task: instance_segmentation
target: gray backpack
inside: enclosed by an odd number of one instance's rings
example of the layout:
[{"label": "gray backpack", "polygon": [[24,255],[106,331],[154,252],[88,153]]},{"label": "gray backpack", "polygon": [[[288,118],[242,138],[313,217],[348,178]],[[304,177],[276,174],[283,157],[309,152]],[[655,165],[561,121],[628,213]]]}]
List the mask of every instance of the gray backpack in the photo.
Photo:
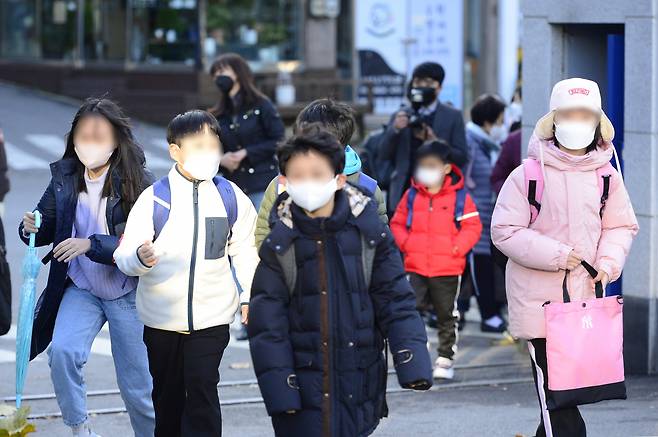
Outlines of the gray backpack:
[{"label": "gray backpack", "polygon": [[[296,285],[297,275],[297,266],[296,262],[294,242],[285,251],[276,255],[284,275],[286,284],[288,288],[291,298],[294,293]],[[361,232],[362,256],[361,255],[362,262],[363,277],[364,277],[367,291],[370,287],[374,260],[376,248],[376,243],[373,241],[368,241]]]}]

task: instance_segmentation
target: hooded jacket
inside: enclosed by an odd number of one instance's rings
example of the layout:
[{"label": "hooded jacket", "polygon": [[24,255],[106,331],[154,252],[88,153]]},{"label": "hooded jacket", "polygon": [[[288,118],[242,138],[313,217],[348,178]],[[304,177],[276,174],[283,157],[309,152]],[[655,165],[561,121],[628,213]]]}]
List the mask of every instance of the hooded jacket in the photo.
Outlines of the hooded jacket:
[{"label": "hooded jacket", "polygon": [[[387,411],[385,400],[387,366],[384,351],[384,339],[388,338],[399,383],[403,388],[416,381],[431,383],[431,366],[425,329],[415,307],[415,299],[388,227],[379,219],[373,200],[354,186],[349,185],[336,193],[333,214],[326,218],[310,218],[283,193],[272,210],[274,227],[260,249],[260,262],[255,274],[250,302],[249,341],[254,368],[267,411],[271,414],[276,436],[364,436],[370,434]],[[286,284],[286,276],[277,257],[293,246],[298,273],[295,288],[291,293]],[[363,258],[362,243],[375,248],[370,286],[366,287],[362,266]],[[296,410],[296,414],[286,414],[290,410]]]},{"label": "hooded jacket", "polygon": [[479,240],[482,228],[476,207],[470,195],[466,195],[463,214],[459,230],[455,223],[455,208],[457,191],[464,187],[464,179],[458,167],[453,164],[451,173],[447,175],[440,191],[431,195],[424,185],[412,181],[412,185],[417,192],[413,205],[413,219],[409,230],[406,225],[408,214],[408,204],[409,189],[405,192],[391,221],[391,229],[397,243],[404,255],[405,270],[429,277],[444,276],[457,276],[462,274],[465,268],[467,254]]},{"label": "hooded jacket", "polygon": [[[599,214],[601,203],[596,170],[609,162],[613,155],[613,144],[605,143],[583,156],[573,156],[562,151],[550,141],[542,140],[533,134],[529,144],[528,157],[541,161],[544,174],[544,189],[541,201],[542,208],[535,222],[530,223],[530,212],[523,166],[516,167],[502,187],[492,218],[491,231],[493,242],[509,259],[506,269],[506,285],[509,309],[509,325],[512,336],[529,339],[546,337],[543,304],[547,301],[562,301],[562,287],[568,255],[573,250],[596,268],[607,273],[611,282],[619,278],[633,238],[638,231],[638,224],[621,176],[616,172],[611,176],[609,196],[601,218]],[[594,298],[594,284],[583,266],[578,266],[568,277],[568,288],[572,301]]]},{"label": "hooded jacket", "polygon": [[[35,237],[37,247],[47,246],[51,244],[53,248],[71,236],[75,218],[78,195],[76,173],[77,169],[76,158],[65,158],[51,164],[50,169],[52,177],[36,208],[42,215],[41,226]],[[58,310],[69,280],[67,274],[69,264],[57,260],[49,254],[50,264],[47,284],[36,305],[30,356],[31,360],[45,350],[51,341]],[[123,202],[121,196],[121,186],[124,178],[119,169],[115,169],[108,175],[112,182],[112,194],[107,198],[106,211],[106,218],[109,234],[95,234],[89,237],[91,243],[90,250],[84,255],[94,262],[112,266],[114,262],[112,255],[119,243],[119,239],[126,225],[126,211],[131,207]],[[140,191],[153,182],[153,175],[144,167]],[[24,235],[22,221],[18,229],[19,236],[26,245],[30,239]],[[126,294],[132,289],[124,289]],[[126,281],[124,287],[130,283]]]}]

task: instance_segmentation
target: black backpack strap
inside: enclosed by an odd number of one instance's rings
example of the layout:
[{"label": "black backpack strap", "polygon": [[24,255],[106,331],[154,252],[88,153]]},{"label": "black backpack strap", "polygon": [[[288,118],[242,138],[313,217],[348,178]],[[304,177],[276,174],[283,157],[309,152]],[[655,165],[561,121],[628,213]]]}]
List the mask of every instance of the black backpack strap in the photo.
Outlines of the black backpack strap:
[{"label": "black backpack strap", "polygon": [[541,204],[536,200],[537,180],[529,180],[528,183],[528,201],[530,205],[534,206],[537,210],[537,212],[540,212],[541,208]]},{"label": "black backpack strap", "polygon": [[295,247],[293,242],[285,251],[276,254],[278,260],[281,267],[290,296],[292,297],[296,286],[297,272],[297,268],[295,254]]},{"label": "black backpack strap", "polygon": [[603,211],[609,196],[610,182],[611,175],[604,175],[602,176],[603,182],[603,188],[601,197],[600,201],[601,205],[599,213],[601,219],[602,218],[603,212]]},{"label": "black backpack strap", "polygon": [[371,281],[375,255],[376,249],[376,243],[367,239],[362,232],[361,236],[362,246],[362,265],[363,275],[366,287],[369,292]]}]

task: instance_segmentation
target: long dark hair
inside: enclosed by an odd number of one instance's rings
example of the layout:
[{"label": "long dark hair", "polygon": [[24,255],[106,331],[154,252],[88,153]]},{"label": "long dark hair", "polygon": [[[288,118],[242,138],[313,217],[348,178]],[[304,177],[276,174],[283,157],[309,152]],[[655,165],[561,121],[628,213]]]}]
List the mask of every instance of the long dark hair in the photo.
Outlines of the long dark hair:
[{"label": "long dark hair", "polygon": [[221,93],[217,104],[208,111],[217,116],[234,113],[247,109],[254,108],[264,96],[255,86],[252,70],[243,57],[235,53],[227,53],[218,57],[211,66],[210,73],[212,78],[217,71],[225,67],[230,67],[235,73],[237,81],[240,85],[240,89],[238,107],[234,108],[232,104],[231,99],[228,95]]},{"label": "long dark hair", "polygon": [[[591,144],[586,147],[586,153],[592,152],[592,151],[596,150],[597,146],[601,145],[604,142],[602,137],[601,128],[599,122],[595,130],[594,138]],[[555,146],[559,148],[560,144],[555,135],[555,125],[553,125],[553,137],[548,140],[552,141]]]},{"label": "long dark hair", "polygon": [[112,175],[115,169],[119,172],[121,179],[121,195],[124,211],[128,212],[142,191],[145,161],[145,156],[142,148],[137,143],[133,135],[128,119],[117,104],[111,100],[102,97],[87,99],[78,110],[71,124],[71,128],[67,135],[67,143],[63,158],[73,158],[76,162],[77,193],[86,191],[86,185],[84,177],[85,167],[79,159],[74,148],[74,134],[79,122],[85,117],[91,116],[104,117],[112,126],[117,147],[109,159],[110,165],[101,196],[106,197],[115,194],[112,182]]}]

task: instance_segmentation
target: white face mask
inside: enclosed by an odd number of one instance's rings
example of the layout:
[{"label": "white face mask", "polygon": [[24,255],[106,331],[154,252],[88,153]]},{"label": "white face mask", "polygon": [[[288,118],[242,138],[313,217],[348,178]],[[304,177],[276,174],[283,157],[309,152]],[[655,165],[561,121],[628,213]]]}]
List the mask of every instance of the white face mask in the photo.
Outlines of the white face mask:
[{"label": "white face mask", "polygon": [[79,159],[86,168],[94,170],[101,167],[107,163],[115,149],[114,145],[108,144],[108,145],[90,143],[86,144],[75,144],[74,149]]},{"label": "white face mask", "polygon": [[507,113],[510,124],[517,121],[520,121],[522,116],[522,104],[518,102],[512,102],[508,107],[508,111]]},{"label": "white face mask", "polygon": [[338,188],[337,183],[337,176],[325,183],[311,181],[296,183],[287,182],[286,190],[294,203],[309,212],[313,212],[327,204]]},{"label": "white face mask", "polygon": [[417,182],[423,185],[428,187],[432,187],[441,186],[443,182],[445,175],[440,169],[424,167],[419,167],[416,171],[415,178]]},{"label": "white face mask", "polygon": [[502,143],[506,139],[508,135],[508,131],[505,125],[495,124],[497,125],[492,126],[491,131],[490,129],[489,135],[492,140],[497,143]]},{"label": "white face mask", "polygon": [[181,167],[194,178],[198,180],[208,180],[217,175],[219,169],[219,165],[221,157],[219,152],[206,152],[205,151],[191,154],[187,157]]},{"label": "white face mask", "polygon": [[588,147],[593,141],[595,133],[596,127],[590,123],[584,122],[575,122],[563,121],[555,124],[555,136],[560,145],[570,150],[579,150]]}]

